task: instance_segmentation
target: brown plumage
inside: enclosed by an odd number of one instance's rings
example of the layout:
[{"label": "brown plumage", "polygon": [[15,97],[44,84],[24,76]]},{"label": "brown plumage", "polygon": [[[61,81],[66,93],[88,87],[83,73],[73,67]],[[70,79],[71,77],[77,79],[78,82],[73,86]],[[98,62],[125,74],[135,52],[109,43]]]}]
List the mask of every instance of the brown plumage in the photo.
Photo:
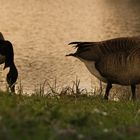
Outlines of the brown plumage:
[{"label": "brown plumage", "polygon": [[132,95],[132,99],[135,99],[135,89],[137,84],[140,84],[140,37],[121,37],[123,38],[118,38],[97,42],[72,42],[68,44],[70,45],[74,45],[75,48],[77,48],[77,51],[66,56],[73,56],[81,60],[86,66],[90,72],[100,80],[107,83],[106,91],[105,94],[104,99],[108,99],[109,92],[112,87],[112,84],[129,85],[131,85]]}]

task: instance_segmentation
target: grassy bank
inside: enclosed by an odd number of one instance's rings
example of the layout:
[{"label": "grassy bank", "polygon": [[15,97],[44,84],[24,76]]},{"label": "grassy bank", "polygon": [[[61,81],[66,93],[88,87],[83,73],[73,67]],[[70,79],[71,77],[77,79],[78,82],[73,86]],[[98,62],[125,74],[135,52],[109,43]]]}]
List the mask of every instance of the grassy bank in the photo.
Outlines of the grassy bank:
[{"label": "grassy bank", "polygon": [[140,139],[140,104],[138,101],[134,103],[130,101],[123,102],[105,101],[98,97],[77,96],[68,96],[64,95],[59,98],[54,96],[53,98],[48,96],[34,95],[30,96],[16,95],[11,95],[7,93],[2,93],[1,91],[0,96],[0,139],[3,140],[39,140],[95,140],[107,139],[115,140],[119,140],[126,139],[131,140]]}]

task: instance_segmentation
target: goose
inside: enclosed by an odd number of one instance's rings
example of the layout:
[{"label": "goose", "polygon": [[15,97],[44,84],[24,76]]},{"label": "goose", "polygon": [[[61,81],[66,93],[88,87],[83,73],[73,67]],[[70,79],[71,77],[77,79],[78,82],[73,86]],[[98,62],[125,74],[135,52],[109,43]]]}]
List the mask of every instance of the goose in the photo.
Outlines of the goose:
[{"label": "goose", "polygon": [[132,97],[132,101],[136,99],[136,85],[140,84],[140,37],[121,37],[117,38],[114,38],[106,40],[95,42],[72,42],[68,44],[71,45],[77,49],[75,53],[71,53],[65,56],[72,56],[77,58],[85,64],[90,73],[100,80],[105,83],[107,83],[105,92],[104,97],[104,99],[108,100],[110,90],[111,90],[113,84],[118,84],[124,86],[131,86]]},{"label": "goose", "polygon": [[13,46],[11,42],[7,40],[5,40],[2,33],[0,31],[0,64],[5,64],[3,69],[6,69],[8,67],[10,68],[6,78],[7,83],[8,83],[9,88],[11,92],[15,92],[15,83],[18,77],[18,71],[14,62],[14,55]]}]

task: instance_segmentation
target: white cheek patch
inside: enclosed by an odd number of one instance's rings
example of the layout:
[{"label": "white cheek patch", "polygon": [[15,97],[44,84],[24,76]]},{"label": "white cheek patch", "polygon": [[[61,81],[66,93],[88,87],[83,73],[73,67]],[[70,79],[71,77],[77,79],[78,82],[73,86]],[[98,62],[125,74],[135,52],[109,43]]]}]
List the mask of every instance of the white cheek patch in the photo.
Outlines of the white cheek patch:
[{"label": "white cheek patch", "polygon": [[5,61],[5,56],[0,54],[0,64],[4,63]]}]

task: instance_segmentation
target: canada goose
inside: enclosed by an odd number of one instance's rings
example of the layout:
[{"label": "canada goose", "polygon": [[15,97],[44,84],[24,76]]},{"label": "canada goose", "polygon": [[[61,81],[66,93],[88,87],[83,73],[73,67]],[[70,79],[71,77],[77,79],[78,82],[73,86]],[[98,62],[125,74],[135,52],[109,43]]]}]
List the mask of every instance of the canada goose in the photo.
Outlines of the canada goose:
[{"label": "canada goose", "polygon": [[108,100],[109,92],[112,87],[112,84],[126,85],[130,85],[131,87],[132,94],[132,98],[134,101],[136,97],[135,93],[136,85],[140,83],[140,37],[122,37],[120,38],[116,38],[108,40],[106,40],[98,42],[72,42],[68,44],[70,45],[74,45],[74,47],[78,49],[75,51],[77,52],[66,55],[67,56],[73,56],[81,60],[85,64],[87,68],[91,73],[92,74],[100,80],[106,83],[107,83],[104,99]]},{"label": "canada goose", "polygon": [[8,84],[11,91],[11,92],[15,92],[15,83],[17,79],[18,75],[18,72],[16,67],[14,63],[14,54],[13,47],[10,41],[5,40],[1,32],[0,35],[0,64],[6,63],[5,64],[4,69],[8,67],[10,68],[6,78],[6,80]]}]

